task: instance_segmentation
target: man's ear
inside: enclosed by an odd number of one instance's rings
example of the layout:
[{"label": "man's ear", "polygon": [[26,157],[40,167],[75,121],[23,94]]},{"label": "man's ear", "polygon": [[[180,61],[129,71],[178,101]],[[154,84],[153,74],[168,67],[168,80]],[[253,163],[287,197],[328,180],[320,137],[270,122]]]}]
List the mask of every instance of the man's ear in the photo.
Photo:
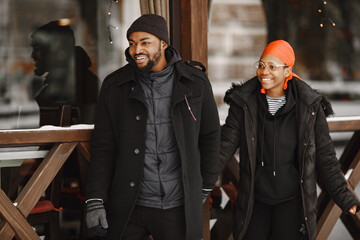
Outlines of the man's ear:
[{"label": "man's ear", "polygon": [[163,49],[165,49],[169,46],[168,45],[165,41],[161,40],[161,45]]},{"label": "man's ear", "polygon": [[285,70],[285,77],[291,76],[290,75],[292,72],[292,67],[286,67]]}]

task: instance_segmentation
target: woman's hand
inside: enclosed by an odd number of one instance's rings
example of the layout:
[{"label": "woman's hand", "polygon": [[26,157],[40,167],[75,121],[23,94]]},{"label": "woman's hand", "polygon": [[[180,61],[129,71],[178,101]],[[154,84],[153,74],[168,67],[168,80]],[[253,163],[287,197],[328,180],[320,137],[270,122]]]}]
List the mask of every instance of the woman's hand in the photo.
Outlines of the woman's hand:
[{"label": "woman's hand", "polygon": [[348,212],[352,214],[356,214],[357,206],[358,205],[354,205],[353,207],[348,210]]}]

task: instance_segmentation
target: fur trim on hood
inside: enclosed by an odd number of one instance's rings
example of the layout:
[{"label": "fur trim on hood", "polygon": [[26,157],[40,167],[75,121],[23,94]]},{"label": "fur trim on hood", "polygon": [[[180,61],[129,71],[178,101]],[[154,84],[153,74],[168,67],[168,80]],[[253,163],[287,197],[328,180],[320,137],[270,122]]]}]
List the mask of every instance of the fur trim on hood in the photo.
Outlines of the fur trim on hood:
[{"label": "fur trim on hood", "polygon": [[[236,102],[239,98],[246,102],[248,98],[249,98],[254,94],[260,89],[261,85],[257,79],[257,76],[247,81],[239,84],[233,83],[230,89],[226,91],[224,98],[224,102],[230,105],[234,101]],[[320,98],[320,103],[323,109],[326,116],[327,117],[334,114],[331,104],[326,97],[322,95],[317,91],[313,89],[303,81],[294,78],[291,83],[297,86],[295,87],[303,93],[298,95],[302,100],[304,102],[309,105],[313,103],[316,99]]]},{"label": "fur trim on hood", "polygon": [[331,105],[330,101],[328,101],[328,99],[324,96],[322,96],[322,98],[320,102],[321,105],[324,111],[326,117],[331,116],[329,115],[334,115],[334,112]]}]

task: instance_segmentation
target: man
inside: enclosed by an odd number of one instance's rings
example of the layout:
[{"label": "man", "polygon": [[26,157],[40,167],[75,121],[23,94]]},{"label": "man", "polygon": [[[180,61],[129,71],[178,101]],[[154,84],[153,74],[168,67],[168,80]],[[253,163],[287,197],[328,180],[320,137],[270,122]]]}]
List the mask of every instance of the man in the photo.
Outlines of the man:
[{"label": "man", "polygon": [[59,21],[51,21],[35,30],[31,36],[31,43],[32,51],[31,56],[34,61],[34,73],[41,78],[39,83],[35,82],[35,99],[40,107],[45,106],[54,106],[64,104],[73,104],[75,101],[75,90],[74,85],[75,77],[72,65],[73,64],[75,40],[73,31],[68,24],[64,26],[59,24]]},{"label": "man", "polygon": [[[140,16],[127,31],[129,46],[125,53],[129,64],[112,73],[104,80],[99,97],[92,146],[92,156],[87,187],[87,227],[97,235],[105,236],[109,239],[144,239],[151,234],[154,240],[194,239],[202,239],[202,201],[212,189],[217,179],[217,168],[219,153],[219,122],[217,109],[210,84],[205,73],[197,68],[190,65],[194,62],[183,63],[179,54],[169,43],[167,24],[164,18],[151,14]],[[107,211],[105,212],[104,204],[107,200]]]},{"label": "man", "polygon": [[[34,79],[33,85],[34,97],[40,108],[41,116],[44,111],[47,111],[48,107],[57,107],[63,105],[71,105],[79,108],[81,117],[82,118],[78,120],[82,123],[94,123],[94,118],[95,104],[97,100],[99,82],[97,76],[90,71],[91,61],[89,57],[83,48],[79,46],[75,46],[75,40],[74,33],[70,26],[66,24],[61,20],[56,20],[45,24],[35,30],[31,35],[31,44],[32,50],[31,57],[33,58],[35,67],[34,72],[38,77]],[[49,124],[55,124],[49,119],[42,119],[40,116],[40,125]]]}]

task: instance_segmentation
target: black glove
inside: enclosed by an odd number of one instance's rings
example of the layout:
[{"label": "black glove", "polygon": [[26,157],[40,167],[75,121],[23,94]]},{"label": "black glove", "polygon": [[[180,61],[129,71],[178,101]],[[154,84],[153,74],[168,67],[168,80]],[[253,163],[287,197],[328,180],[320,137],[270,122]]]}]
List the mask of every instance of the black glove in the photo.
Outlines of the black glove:
[{"label": "black glove", "polygon": [[87,206],[86,209],[86,223],[88,228],[91,233],[97,236],[103,237],[107,237],[107,233],[108,225],[106,217],[106,213],[102,200],[94,199],[95,200],[91,199],[86,201]]}]

